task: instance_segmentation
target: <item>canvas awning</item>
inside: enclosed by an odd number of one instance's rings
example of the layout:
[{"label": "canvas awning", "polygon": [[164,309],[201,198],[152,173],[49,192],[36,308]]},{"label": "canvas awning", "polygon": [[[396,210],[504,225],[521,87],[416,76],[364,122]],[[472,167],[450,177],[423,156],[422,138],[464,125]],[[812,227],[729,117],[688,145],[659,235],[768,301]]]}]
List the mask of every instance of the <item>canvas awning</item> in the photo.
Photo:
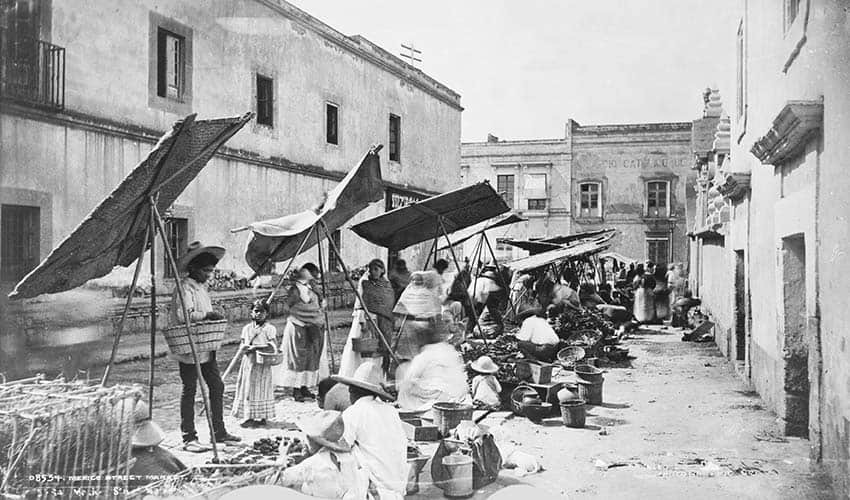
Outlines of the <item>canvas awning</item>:
[{"label": "canvas awning", "polygon": [[[337,186],[327,193],[327,198],[314,209],[309,210],[275,219],[252,223],[247,227],[254,231],[246,252],[246,261],[255,272],[260,270],[266,262],[282,262],[294,257],[311,228],[322,218],[331,232],[342,226],[371,203],[382,199],[384,192],[378,149],[373,148],[363,158],[357,167],[351,170]],[[313,231],[302,250],[307,250],[316,244],[320,231]]]},{"label": "canvas awning", "polygon": [[558,244],[548,243],[540,241],[522,240],[509,240],[501,240],[506,244],[516,247],[529,252],[533,255],[562,248],[564,247]]},{"label": "canvas awning", "polygon": [[598,253],[608,248],[607,242],[611,239],[610,238],[585,242],[569,247],[549,251],[519,259],[506,263],[505,266],[516,272],[528,271],[564,261]]},{"label": "canvas awning", "polygon": [[148,243],[143,240],[150,213],[148,206],[150,195],[158,193],[156,205],[159,212],[165,212],[203,168],[221,146],[250,120],[253,114],[248,113],[240,117],[196,121],[194,114],[176,123],[170,132],[166,133],[148,154],[107,198],[96,207],[69,236],[64,239],[37,267],[20,281],[10,295],[12,299],[31,298],[42,294],[63,292],[79,286],[92,279],[102,277],[118,266],[129,266],[139,258]]},{"label": "canvas awning", "polygon": [[531,241],[550,243],[560,245],[565,245],[569,243],[584,239],[593,238],[610,233],[612,234],[617,230],[612,228],[603,229],[580,232],[567,235],[562,235],[537,239],[532,239]]},{"label": "canvas awning", "polygon": [[445,193],[396,209],[360,223],[350,228],[357,234],[371,243],[393,250],[400,250],[424,241],[430,240],[442,234],[441,222],[448,234],[471,226],[505,213],[510,210],[500,195],[486,182],[482,182]]},{"label": "canvas awning", "polygon": [[[493,221],[489,221],[485,224],[481,224],[456,232],[452,236],[458,239],[453,239],[452,246],[456,246],[464,243],[470,239],[483,233],[497,228],[520,222],[523,222],[527,220],[515,214],[502,217]],[[450,246],[444,245],[437,250],[440,251],[447,250]]]}]

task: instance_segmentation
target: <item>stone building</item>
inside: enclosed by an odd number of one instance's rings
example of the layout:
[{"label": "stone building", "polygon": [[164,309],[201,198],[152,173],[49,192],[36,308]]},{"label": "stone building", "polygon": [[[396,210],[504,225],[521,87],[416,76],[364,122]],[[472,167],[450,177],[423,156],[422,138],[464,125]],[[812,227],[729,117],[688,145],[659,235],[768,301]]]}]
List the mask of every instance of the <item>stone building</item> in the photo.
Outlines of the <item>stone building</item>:
[{"label": "stone building", "polygon": [[[256,113],[256,118],[228,142],[171,208],[167,225],[178,253],[195,238],[227,247],[220,269],[249,275],[243,256],[248,234],[229,231],[250,222],[297,212],[313,205],[356,164],[372,144],[383,143],[382,168],[387,187],[386,202],[372,204],[359,218],[374,216],[396,205],[456,187],[458,179],[461,110],[460,95],[361,36],[346,36],[283,0],[215,0],[201,4],[186,0],[165,2],[122,0],[108,4],[67,0],[11,0],[2,2],[0,22],[3,56],[0,120],[0,192],[3,242],[0,257],[0,310],[12,285],[47,255],[146,154],[158,138],[177,120],[196,112],[200,119]],[[335,236],[349,265],[357,266],[387,254],[344,230]],[[159,249],[156,273],[169,279]],[[414,248],[405,255],[414,262],[425,258]]]},{"label": "stone building", "polygon": [[722,350],[739,364],[740,371],[784,422],[785,433],[809,439],[813,463],[822,464],[832,475],[837,496],[850,495],[850,366],[846,361],[850,345],[847,273],[850,269],[847,255],[850,179],[845,169],[850,161],[850,142],[845,131],[850,127],[850,100],[845,83],[850,81],[850,33],[847,29],[846,3],[836,0],[749,0],[743,3],[737,34],[737,80],[728,126],[718,121],[718,141],[700,169],[699,185],[706,208],[695,222],[699,253],[699,293],[716,323],[715,336]]},{"label": "stone building", "polygon": [[[568,119],[564,138],[547,140],[501,141],[491,136],[487,142],[461,144],[461,173],[465,183],[487,180],[501,193],[515,212],[529,219],[527,223],[514,225],[512,229],[496,231],[495,237],[530,238],[557,235],[609,227],[619,229],[619,235],[611,242],[613,251],[636,260],[650,260],[661,263],[688,262],[686,214],[693,206],[691,161],[691,122],[584,126]],[[522,251],[501,247],[504,257],[518,257]]]}]

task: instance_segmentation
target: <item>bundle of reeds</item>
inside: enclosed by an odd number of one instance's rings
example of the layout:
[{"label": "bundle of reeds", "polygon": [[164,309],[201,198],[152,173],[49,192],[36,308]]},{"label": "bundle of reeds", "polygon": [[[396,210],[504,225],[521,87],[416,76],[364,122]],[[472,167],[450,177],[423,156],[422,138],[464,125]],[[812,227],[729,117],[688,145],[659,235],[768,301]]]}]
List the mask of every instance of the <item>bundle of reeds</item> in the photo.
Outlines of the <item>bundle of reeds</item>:
[{"label": "bundle of reeds", "polygon": [[82,494],[107,498],[121,496],[126,491],[131,455],[131,442],[133,423],[133,409],[142,392],[138,386],[119,386],[105,387],[84,382],[68,382],[63,379],[51,380],[39,377],[0,384],[0,493],[18,494],[33,490],[40,498],[69,497]]},{"label": "bundle of reeds", "polygon": [[246,464],[232,465],[224,464],[222,465],[204,465],[191,468],[172,476],[160,480],[133,491],[126,496],[124,500],[173,500],[178,499],[209,500],[216,500],[228,492],[243,486],[254,484],[267,484],[274,474],[280,467],[273,464]]}]

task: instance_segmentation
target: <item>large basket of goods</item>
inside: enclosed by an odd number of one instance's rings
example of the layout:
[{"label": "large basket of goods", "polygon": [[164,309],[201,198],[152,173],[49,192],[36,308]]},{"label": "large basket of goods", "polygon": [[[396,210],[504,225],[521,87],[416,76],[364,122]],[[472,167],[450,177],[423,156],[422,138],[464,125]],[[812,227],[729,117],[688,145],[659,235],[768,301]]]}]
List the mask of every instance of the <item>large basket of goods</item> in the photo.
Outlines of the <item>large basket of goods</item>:
[{"label": "large basket of goods", "polygon": [[254,351],[256,364],[275,366],[279,365],[283,362],[284,354],[278,350],[274,344],[270,344],[271,350],[266,350],[268,349]]},{"label": "large basket of goods", "polygon": [[585,349],[579,346],[569,346],[559,351],[557,355],[558,360],[565,369],[572,369],[576,363],[584,358],[586,354]]},{"label": "large basket of goods", "polygon": [[[205,352],[218,350],[221,347],[227,325],[227,320],[218,320],[216,321],[208,321],[198,322],[191,324],[190,328],[197,352]],[[180,324],[168,328],[162,331],[171,353],[180,355],[191,354],[192,351],[187,333],[185,324]]]}]

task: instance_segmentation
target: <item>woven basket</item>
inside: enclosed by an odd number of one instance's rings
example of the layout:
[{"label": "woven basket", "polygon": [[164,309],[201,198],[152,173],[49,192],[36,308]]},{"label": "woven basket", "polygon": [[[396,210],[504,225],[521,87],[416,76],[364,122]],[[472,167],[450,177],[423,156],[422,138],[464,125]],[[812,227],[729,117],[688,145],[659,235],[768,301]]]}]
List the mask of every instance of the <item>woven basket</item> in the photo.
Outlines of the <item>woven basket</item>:
[{"label": "woven basket", "polygon": [[572,369],[577,362],[585,357],[586,353],[584,348],[577,346],[569,346],[559,351],[557,355],[558,360],[565,369]]},{"label": "woven basket", "polygon": [[[205,352],[218,350],[221,346],[227,326],[227,320],[221,320],[217,321],[212,321],[193,323],[190,328],[197,352]],[[179,355],[191,354],[191,349],[188,336],[187,336],[185,324],[180,324],[166,329],[162,331],[171,353]]]},{"label": "woven basket", "polygon": [[280,365],[283,361],[284,355],[282,352],[278,352],[276,348],[274,352],[255,351],[255,362],[258,364],[270,366],[275,366]]}]

